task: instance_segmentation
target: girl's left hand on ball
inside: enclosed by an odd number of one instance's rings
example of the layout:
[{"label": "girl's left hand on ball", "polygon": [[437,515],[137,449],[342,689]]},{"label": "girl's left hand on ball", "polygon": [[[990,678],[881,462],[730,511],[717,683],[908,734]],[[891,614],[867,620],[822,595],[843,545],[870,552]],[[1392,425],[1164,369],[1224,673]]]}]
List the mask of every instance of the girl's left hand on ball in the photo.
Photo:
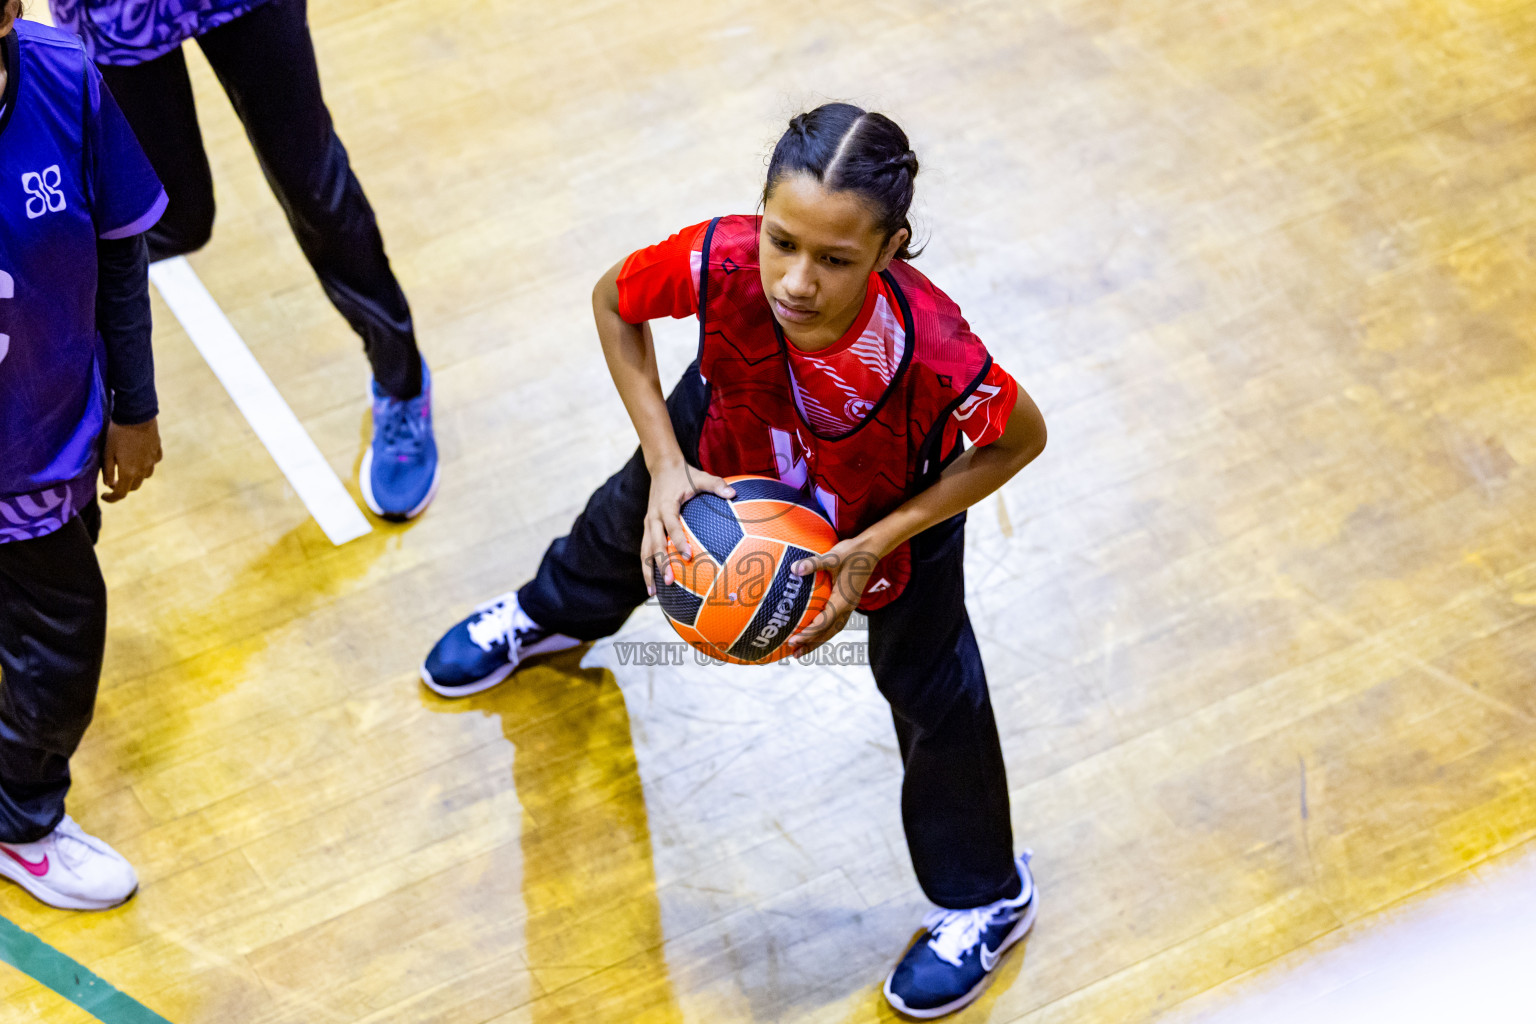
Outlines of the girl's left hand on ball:
[{"label": "girl's left hand on ball", "polygon": [[790,638],[788,642],[792,656],[799,656],[815,649],[840,632],[859,603],[873,571],[883,555],[875,546],[860,538],[852,538],[840,542],[824,554],[800,561],[791,570],[802,577],[815,572],[827,572],[831,578],[831,594],[822,610],[808,627]]}]

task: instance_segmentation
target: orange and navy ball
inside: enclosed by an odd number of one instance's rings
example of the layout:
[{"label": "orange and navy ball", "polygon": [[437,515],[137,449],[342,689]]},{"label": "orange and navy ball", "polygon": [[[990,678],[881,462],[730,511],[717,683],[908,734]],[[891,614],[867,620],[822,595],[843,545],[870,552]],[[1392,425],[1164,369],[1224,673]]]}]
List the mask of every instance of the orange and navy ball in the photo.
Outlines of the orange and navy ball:
[{"label": "orange and navy ball", "polygon": [[785,642],[816,619],[831,594],[831,579],[825,571],[801,578],[790,571],[797,561],[828,552],[838,541],[835,529],[813,497],[780,481],[762,476],[727,477],[736,494],[730,501],[713,494],[697,494],[682,505],[681,516],[693,557],[686,561],[668,544],[675,583],[669,585],[656,581],[659,604],[678,633],[695,648],[715,659],[740,664],[761,664],[780,660],[790,652]]}]

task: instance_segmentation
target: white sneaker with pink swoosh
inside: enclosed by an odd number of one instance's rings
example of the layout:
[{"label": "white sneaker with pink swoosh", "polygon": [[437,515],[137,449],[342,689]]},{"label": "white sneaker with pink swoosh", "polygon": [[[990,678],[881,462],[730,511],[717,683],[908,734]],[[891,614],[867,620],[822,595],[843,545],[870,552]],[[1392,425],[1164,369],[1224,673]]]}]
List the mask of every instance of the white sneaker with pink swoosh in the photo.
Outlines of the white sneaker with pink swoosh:
[{"label": "white sneaker with pink swoosh", "polygon": [[106,843],[86,833],[67,814],[49,835],[35,842],[23,843],[0,843],[0,875],[17,883],[42,902],[63,909],[92,910],[106,909],[123,903],[136,891],[138,880],[133,867]]}]

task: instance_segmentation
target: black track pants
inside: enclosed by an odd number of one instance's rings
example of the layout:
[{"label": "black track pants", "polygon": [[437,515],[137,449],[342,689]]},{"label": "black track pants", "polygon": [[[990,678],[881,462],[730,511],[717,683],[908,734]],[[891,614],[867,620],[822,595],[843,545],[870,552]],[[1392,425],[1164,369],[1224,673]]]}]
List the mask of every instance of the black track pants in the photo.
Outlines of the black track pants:
[{"label": "black track pants", "polygon": [[[408,303],[390,268],[373,211],[352,169],[323,101],[304,0],[272,0],[197,39],[244,126],[260,164],[326,294],[362,340],[379,387],[396,398],[412,398],[421,392],[420,362]],[[192,252],[207,243],[213,226],[215,207],[212,179],[199,128],[184,56],[179,48],[159,58],[131,66],[100,65],[100,69],[168,194],[170,203],[161,221],[147,233],[152,260]]]},{"label": "black track pants", "polygon": [[[905,770],[901,802],[904,828],[915,870],[926,896],[940,906],[959,910],[1018,895],[1019,881],[1014,867],[1009,800],[1002,752],[977,644],[964,603],[964,513],[921,533],[912,543],[912,578],[905,592],[888,606],[869,615],[869,656],[876,684],[891,706]],[[647,597],[638,556],[650,482],[640,451],[593,494],[568,535],[551,543],[534,578],[519,590],[519,605],[541,626],[589,641],[613,634]],[[698,438],[709,396],[695,366],[690,367],[667,400],[674,429],[685,456],[696,466]]]},{"label": "black track pants", "polygon": [[69,761],[91,721],[101,671],[106,627],[106,590],[83,514],[50,535],[32,540],[0,543],[0,841],[31,842],[45,837],[65,814],[65,797],[70,784]]}]

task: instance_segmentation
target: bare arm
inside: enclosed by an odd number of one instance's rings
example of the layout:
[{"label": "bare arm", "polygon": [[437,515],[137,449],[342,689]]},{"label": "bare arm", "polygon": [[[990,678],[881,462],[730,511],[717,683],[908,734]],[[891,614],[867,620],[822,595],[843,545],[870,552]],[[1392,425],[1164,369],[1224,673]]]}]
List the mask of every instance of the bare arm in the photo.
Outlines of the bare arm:
[{"label": "bare arm", "polygon": [[659,377],[653,341],[648,324],[629,324],[620,315],[617,281],[623,261],[613,266],[599,281],[593,290],[593,309],[597,330],[608,369],[637,433],[648,470],[654,475],[669,465],[684,463],[683,455],[672,427]]},{"label": "bare arm", "polygon": [[689,465],[677,441],[661,386],[652,336],[648,324],[628,324],[620,314],[617,281],[623,262],[612,267],[594,287],[593,308],[596,325],[608,369],[639,437],[644,460],[651,477],[651,490],[640,555],[648,592],[654,595],[658,570],[664,583],[673,583],[674,573],[665,551],[668,537],[684,560],[692,558],[680,518],[681,504],[698,492],[709,492],[732,498],[735,492],[724,481]]},{"label": "bare arm", "polygon": [[950,464],[933,485],[918,493],[856,537],[842,541],[826,554],[799,562],[793,569],[802,575],[819,570],[833,574],[833,592],[824,609],[810,627],[790,639],[791,650],[797,654],[812,649],[834,636],[857,606],[877,562],[915,535],[964,511],[997,490],[1043,451],[1046,441],[1045,423],[1034,402],[1021,387],[1003,434],[990,445],[968,449]]},{"label": "bare arm", "polygon": [[944,470],[938,481],[910,499],[865,531],[865,544],[882,557],[915,535],[966,510],[994,492],[1043,452],[1047,437],[1044,420],[1030,396],[1020,387],[1016,402],[1002,435],[990,445],[968,449]]}]

